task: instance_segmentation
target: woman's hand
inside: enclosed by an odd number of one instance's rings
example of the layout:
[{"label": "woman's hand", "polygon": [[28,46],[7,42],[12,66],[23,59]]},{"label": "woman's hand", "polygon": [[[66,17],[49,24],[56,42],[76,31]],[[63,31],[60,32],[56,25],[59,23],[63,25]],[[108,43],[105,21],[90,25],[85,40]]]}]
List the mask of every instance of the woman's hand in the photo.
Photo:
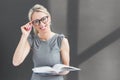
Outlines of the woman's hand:
[{"label": "woman's hand", "polygon": [[28,23],[22,26],[21,25],[21,30],[23,35],[28,36],[30,33],[32,29],[32,24],[33,23],[29,22]]}]

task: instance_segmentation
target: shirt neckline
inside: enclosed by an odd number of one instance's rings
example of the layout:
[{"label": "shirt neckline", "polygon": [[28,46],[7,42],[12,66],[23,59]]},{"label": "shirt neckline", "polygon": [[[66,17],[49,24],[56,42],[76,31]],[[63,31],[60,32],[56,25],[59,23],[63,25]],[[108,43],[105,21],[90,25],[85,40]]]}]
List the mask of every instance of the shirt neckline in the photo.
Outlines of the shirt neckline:
[{"label": "shirt neckline", "polygon": [[48,42],[56,36],[58,34],[55,33],[50,39],[46,40],[41,40],[38,35],[36,35],[39,40],[43,42]]}]

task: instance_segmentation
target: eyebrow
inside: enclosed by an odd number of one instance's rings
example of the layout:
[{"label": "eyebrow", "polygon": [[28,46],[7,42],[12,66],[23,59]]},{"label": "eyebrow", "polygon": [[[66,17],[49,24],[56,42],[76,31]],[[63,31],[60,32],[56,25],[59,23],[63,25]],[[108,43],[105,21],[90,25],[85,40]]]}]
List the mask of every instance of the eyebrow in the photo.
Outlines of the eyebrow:
[{"label": "eyebrow", "polygon": [[48,18],[48,16],[44,16],[39,19],[31,20],[33,21],[37,20],[41,20],[43,18]]}]

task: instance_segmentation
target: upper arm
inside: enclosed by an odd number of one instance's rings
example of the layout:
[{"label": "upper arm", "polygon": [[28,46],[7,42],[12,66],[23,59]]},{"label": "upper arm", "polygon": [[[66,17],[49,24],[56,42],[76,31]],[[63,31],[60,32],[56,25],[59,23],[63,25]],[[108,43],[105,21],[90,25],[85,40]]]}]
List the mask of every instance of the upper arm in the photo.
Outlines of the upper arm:
[{"label": "upper arm", "polygon": [[70,50],[69,43],[67,38],[63,38],[61,45],[61,50],[60,50],[63,64],[68,65],[69,65],[70,59]]}]

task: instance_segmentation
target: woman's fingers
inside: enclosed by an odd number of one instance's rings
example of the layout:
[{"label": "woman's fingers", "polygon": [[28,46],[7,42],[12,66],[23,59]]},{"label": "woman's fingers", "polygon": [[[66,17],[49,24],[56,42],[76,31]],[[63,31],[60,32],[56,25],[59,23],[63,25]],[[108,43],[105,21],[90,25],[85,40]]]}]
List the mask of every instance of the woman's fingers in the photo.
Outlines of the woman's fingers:
[{"label": "woman's fingers", "polygon": [[26,31],[30,31],[32,28],[32,24],[30,22],[28,23],[24,26],[24,28]]},{"label": "woman's fingers", "polygon": [[27,35],[31,32],[32,28],[32,26],[31,22],[28,22],[28,23],[22,26],[21,29],[22,33]]}]

